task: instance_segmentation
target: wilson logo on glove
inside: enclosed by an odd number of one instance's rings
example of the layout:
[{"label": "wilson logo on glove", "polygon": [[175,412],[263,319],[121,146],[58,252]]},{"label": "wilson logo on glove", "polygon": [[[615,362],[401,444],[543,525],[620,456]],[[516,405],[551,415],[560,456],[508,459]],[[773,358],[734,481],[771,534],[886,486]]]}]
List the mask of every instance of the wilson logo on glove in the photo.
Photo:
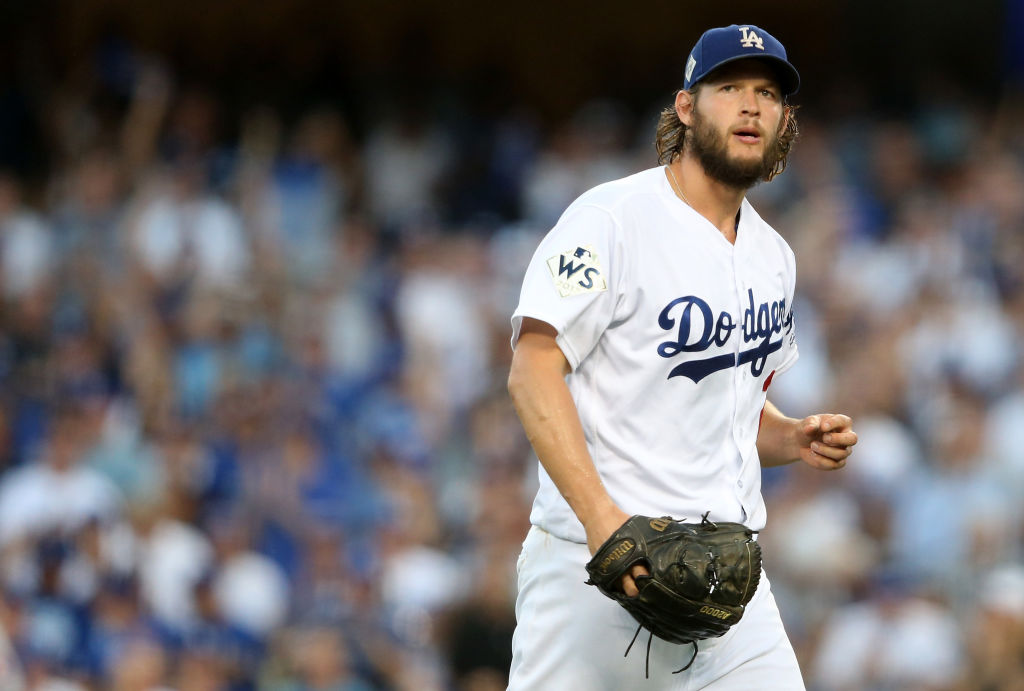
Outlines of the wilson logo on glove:
[{"label": "wilson logo on glove", "polygon": [[665,518],[654,518],[649,521],[650,527],[655,530],[659,532],[663,532],[671,523],[671,519]]},{"label": "wilson logo on glove", "polygon": [[600,567],[602,570],[606,569],[612,562],[625,556],[636,544],[630,540],[625,540],[624,542],[609,553],[602,562]]}]

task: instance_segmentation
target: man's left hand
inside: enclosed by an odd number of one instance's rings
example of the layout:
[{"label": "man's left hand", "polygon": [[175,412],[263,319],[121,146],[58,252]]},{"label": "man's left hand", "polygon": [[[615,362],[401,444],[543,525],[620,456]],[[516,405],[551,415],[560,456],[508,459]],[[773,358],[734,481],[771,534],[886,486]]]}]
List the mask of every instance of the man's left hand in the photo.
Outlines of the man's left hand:
[{"label": "man's left hand", "polygon": [[800,423],[798,434],[799,457],[810,466],[823,470],[836,470],[844,467],[858,439],[857,435],[852,429],[852,422],[849,416],[841,414],[819,414],[806,417]]}]

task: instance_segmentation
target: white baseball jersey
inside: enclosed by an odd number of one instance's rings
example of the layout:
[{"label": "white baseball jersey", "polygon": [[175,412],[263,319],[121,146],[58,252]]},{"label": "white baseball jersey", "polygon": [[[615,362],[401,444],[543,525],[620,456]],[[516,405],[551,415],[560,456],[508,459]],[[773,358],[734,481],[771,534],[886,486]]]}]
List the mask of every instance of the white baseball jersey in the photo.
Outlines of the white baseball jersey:
[{"label": "white baseball jersey", "polygon": [[[795,281],[795,258],[788,244],[743,200],[735,244],[674,194],[662,166],[590,189],[574,202],[540,244],[526,272],[519,303],[512,319],[514,348],[524,316],[550,323],[558,332],[557,341],[573,370],[566,379],[577,406],[590,454],[613,501],[629,514],[666,515],[693,521],[709,510],[712,520],[736,521],[758,531],[766,523],[756,442],[761,413],[772,377],[789,368],[797,358],[792,309]],[[559,538],[585,543],[584,529],[542,466],[539,490],[532,509],[531,522]]]}]

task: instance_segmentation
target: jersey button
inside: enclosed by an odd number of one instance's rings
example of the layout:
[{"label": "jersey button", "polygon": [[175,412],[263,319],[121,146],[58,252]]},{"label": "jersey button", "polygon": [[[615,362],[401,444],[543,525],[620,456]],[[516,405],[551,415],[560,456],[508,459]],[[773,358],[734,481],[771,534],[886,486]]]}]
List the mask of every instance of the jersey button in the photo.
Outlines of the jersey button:
[{"label": "jersey button", "polygon": [[744,484],[741,478],[737,483],[740,488],[742,488]]}]

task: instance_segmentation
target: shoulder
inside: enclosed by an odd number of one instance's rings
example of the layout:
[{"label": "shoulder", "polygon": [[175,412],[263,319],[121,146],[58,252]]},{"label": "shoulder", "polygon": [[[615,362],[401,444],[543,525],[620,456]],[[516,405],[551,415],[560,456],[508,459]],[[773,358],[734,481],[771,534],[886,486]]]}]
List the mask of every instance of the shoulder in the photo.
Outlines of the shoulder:
[{"label": "shoulder", "polygon": [[580,213],[595,212],[602,213],[616,220],[620,220],[635,206],[649,203],[652,197],[658,195],[663,174],[661,167],[656,167],[596,186],[580,195],[566,210],[561,219],[565,219]]},{"label": "shoulder", "polygon": [[15,496],[27,492],[31,488],[44,485],[45,481],[42,466],[37,462],[31,462],[8,470],[5,474],[0,475],[0,495],[10,495]]}]

